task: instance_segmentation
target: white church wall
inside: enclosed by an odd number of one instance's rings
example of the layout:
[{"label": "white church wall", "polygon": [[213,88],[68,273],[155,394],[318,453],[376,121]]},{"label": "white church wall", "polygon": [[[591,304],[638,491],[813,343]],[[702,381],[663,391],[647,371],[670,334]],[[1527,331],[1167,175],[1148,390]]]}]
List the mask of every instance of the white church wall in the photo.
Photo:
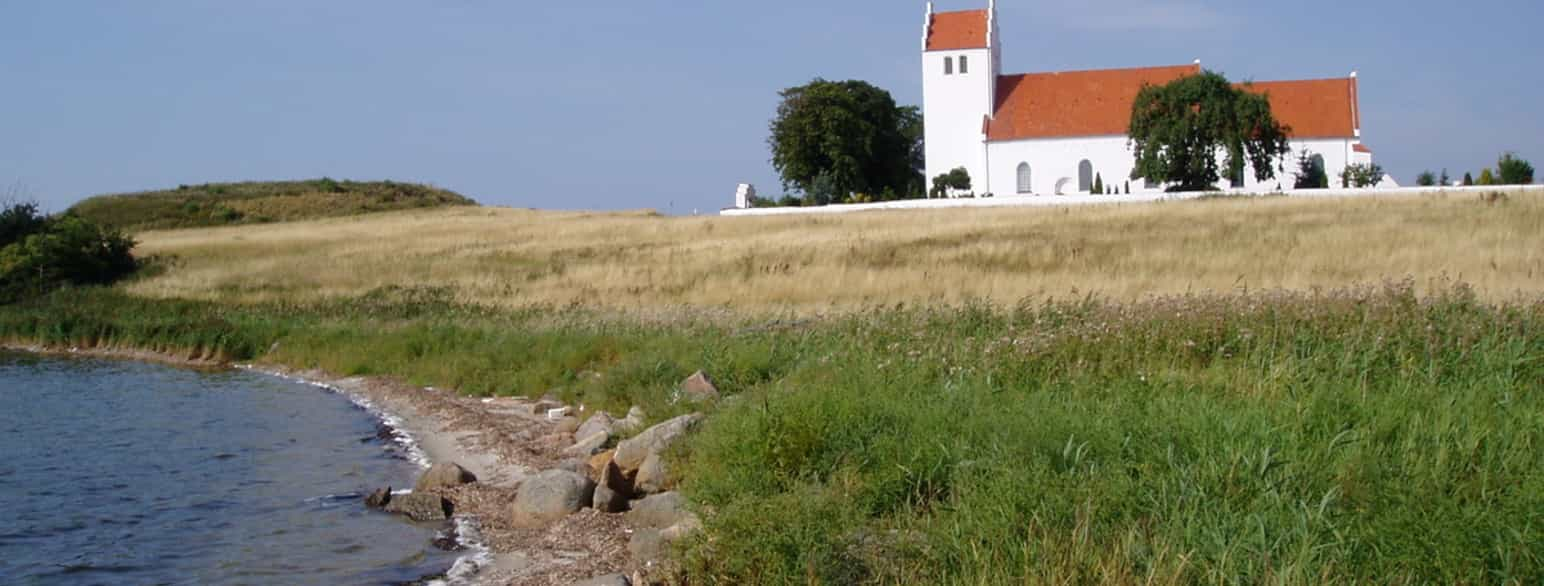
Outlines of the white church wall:
[{"label": "white church wall", "polygon": [[[930,187],[932,178],[958,167],[966,167],[976,192],[983,192],[987,170],[984,160],[983,120],[992,108],[993,66],[989,49],[924,52],[922,61],[924,70],[924,94],[923,99],[927,181]],[[965,56],[968,66],[965,73],[960,73],[959,60]],[[950,61],[953,73],[945,74],[945,58]]]},{"label": "white church wall", "polygon": [[[1126,183],[1135,163],[1126,135],[1026,140],[990,143],[987,154],[991,181],[988,191],[998,197],[1069,195],[1087,194],[1086,190],[1079,190],[1079,164],[1086,159],[1091,163],[1094,177],[1102,177],[1105,186],[1124,193]],[[1256,181],[1251,171],[1246,170],[1244,186],[1232,189],[1225,181],[1219,188],[1256,192],[1276,190],[1278,185],[1286,192],[1292,189],[1299,155],[1305,149],[1324,158],[1326,171],[1333,187],[1339,187],[1338,178],[1351,159],[1351,141],[1347,139],[1311,139],[1291,141],[1292,152],[1284,160],[1285,171],[1278,170],[1276,178],[1266,181]],[[1021,162],[1030,164],[1032,189],[1030,194],[1019,194],[1017,169]],[[1163,192],[1163,185],[1148,187],[1140,180],[1132,180],[1130,186],[1132,194]],[[1060,191],[1057,186],[1065,181]]]},{"label": "white church wall", "polygon": [[[1106,186],[1120,187],[1124,193],[1124,184],[1135,163],[1125,136],[1090,137],[1042,139],[991,143],[988,154],[992,173],[991,193],[999,197],[1030,195],[1075,195],[1088,192],[1079,189],[1079,165],[1084,160],[1088,160],[1092,166],[1092,177],[1102,177]],[[1018,168],[1021,163],[1028,163],[1031,171],[1032,192],[1027,194],[1018,193]],[[1138,180],[1131,185],[1133,194],[1162,189],[1145,189]],[[1058,184],[1065,182],[1061,189],[1058,193]]]}]

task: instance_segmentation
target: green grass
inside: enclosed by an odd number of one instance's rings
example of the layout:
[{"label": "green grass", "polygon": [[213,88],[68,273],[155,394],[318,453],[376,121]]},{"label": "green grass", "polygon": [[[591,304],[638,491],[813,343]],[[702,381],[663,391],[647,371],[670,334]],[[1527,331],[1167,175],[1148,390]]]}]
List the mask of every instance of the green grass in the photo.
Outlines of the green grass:
[{"label": "green grass", "polygon": [[477,394],[551,394],[617,410],[640,403],[656,421],[684,410],[668,401],[674,384],[698,367],[710,371],[728,396],[674,458],[707,529],[676,552],[695,584],[1324,583],[1541,583],[1544,572],[1544,303],[1499,306],[1480,302],[1462,286],[1420,297],[1406,284],[1333,292],[1182,296],[1128,304],[1090,300],[1001,307],[893,308],[805,322],[748,323],[725,319],[642,322],[565,308],[504,312],[459,306],[444,289],[391,289],[313,305],[237,307],[131,298],[110,290],[75,290],[0,310],[0,338],[72,346],[115,345],[263,360],[348,374],[381,374]]},{"label": "green grass", "polygon": [[178,186],[174,189],[92,197],[73,206],[70,211],[100,224],[131,231],[263,223],[355,215],[374,212],[450,206],[475,205],[474,201],[453,192],[424,185],[386,181],[372,182],[338,181],[325,178],[308,181],[249,182]]}]

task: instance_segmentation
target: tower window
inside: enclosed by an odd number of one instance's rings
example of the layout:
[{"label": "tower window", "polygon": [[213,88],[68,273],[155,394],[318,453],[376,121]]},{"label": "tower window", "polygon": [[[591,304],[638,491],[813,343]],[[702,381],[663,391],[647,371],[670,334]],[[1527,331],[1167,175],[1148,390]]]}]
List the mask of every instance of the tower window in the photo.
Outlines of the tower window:
[{"label": "tower window", "polygon": [[968,57],[963,55],[959,57],[959,73],[964,74],[968,73]]},{"label": "tower window", "polygon": [[946,56],[944,62],[944,75],[953,75],[953,58]]}]

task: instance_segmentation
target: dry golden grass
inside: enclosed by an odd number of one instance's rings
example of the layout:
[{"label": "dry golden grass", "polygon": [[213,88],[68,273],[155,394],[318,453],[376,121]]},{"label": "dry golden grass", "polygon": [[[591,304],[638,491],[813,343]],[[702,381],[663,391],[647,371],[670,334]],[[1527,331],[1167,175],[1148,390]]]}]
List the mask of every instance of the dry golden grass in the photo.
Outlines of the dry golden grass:
[{"label": "dry golden grass", "polygon": [[180,261],[166,274],[130,285],[133,294],[243,302],[355,295],[385,286],[450,286],[465,301],[499,307],[576,304],[609,309],[654,309],[684,305],[722,307],[734,310],[816,312],[897,303],[955,302],[976,298],[1010,303],[1031,297],[1061,297],[1094,293],[1118,299],[1209,290],[1334,287],[1392,279],[1457,280],[1472,284],[1485,299],[1503,300],[1544,290],[1544,196],[1518,193],[1499,203],[1484,203],[1475,194],[1328,200],[1266,198],[1082,207],[881,212],[836,216],[670,218],[641,213],[582,213],[473,208],[398,213],[287,224],[145,233],[140,253],[176,256]]}]

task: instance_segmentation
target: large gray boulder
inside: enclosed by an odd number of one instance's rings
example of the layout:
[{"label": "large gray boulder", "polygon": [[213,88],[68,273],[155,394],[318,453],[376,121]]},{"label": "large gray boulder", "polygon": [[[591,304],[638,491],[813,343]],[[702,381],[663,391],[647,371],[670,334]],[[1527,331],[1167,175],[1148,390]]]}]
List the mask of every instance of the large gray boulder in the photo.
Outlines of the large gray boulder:
[{"label": "large gray boulder", "polygon": [[423,492],[455,487],[475,482],[477,478],[474,474],[455,463],[441,463],[433,466],[421,475],[414,487],[414,492]]},{"label": "large gray boulder", "polygon": [[688,518],[691,514],[686,508],[685,498],[677,492],[667,492],[641,499],[632,503],[631,510],[626,514],[626,518],[633,526],[659,529],[668,528]]},{"label": "large gray boulder", "polygon": [[567,470],[548,470],[526,479],[520,486],[512,510],[515,523],[522,526],[537,526],[557,520],[592,504],[596,484],[586,476]]},{"label": "large gray boulder", "polygon": [[598,412],[585,420],[583,424],[578,427],[574,434],[576,438],[584,438],[589,437],[598,432],[605,432],[608,436],[615,432],[615,419],[605,412]]},{"label": "large gray boulder", "polygon": [[644,528],[634,531],[629,541],[628,550],[636,562],[646,562],[659,559],[666,545],[658,529]]},{"label": "large gray boulder", "polygon": [[448,519],[453,513],[453,504],[448,500],[438,495],[426,493],[415,493],[393,496],[385,506],[385,512],[404,515],[416,521],[438,521]]},{"label": "large gray boulder", "polygon": [[644,494],[654,494],[663,492],[666,488],[668,469],[662,456],[657,453],[651,453],[645,459],[640,466],[635,476],[634,487],[637,492]]},{"label": "large gray boulder", "polygon": [[664,451],[675,441],[686,434],[692,426],[702,419],[702,414],[691,414],[677,417],[654,426],[619,444],[614,459],[618,467],[624,472],[630,474],[635,473],[650,454],[656,454]]},{"label": "large gray boulder", "polygon": [[646,415],[644,411],[638,406],[632,406],[629,410],[625,418],[614,423],[613,433],[620,433],[629,432],[641,428],[644,422]]},{"label": "large gray boulder", "polygon": [[563,454],[569,456],[582,457],[586,458],[602,451],[610,439],[610,433],[601,429],[588,436],[575,436],[577,439],[573,445],[564,449]]},{"label": "large gray boulder", "polygon": [[628,480],[614,464],[609,461],[602,469],[593,497],[592,506],[599,511],[607,513],[619,513],[627,510],[633,490]]}]

